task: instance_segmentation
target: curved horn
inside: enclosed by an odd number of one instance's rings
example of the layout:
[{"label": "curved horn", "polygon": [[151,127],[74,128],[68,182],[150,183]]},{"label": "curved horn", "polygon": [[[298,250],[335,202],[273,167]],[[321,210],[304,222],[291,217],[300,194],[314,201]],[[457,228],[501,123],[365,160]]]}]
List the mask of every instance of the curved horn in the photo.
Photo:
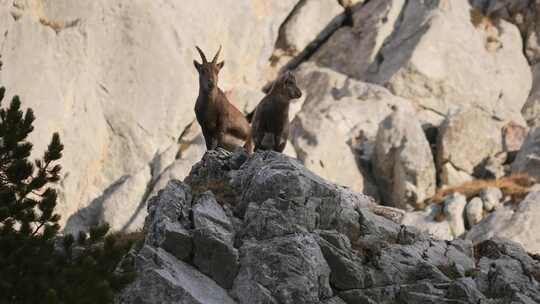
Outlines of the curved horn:
[{"label": "curved horn", "polygon": [[207,63],[208,62],[205,55],[201,49],[197,46],[196,47],[196,48],[200,55],[203,61],[203,63]]},{"label": "curved horn", "polygon": [[217,52],[212,61],[212,63],[216,64],[214,63],[216,63],[220,53],[222,49],[222,45],[221,44]]}]

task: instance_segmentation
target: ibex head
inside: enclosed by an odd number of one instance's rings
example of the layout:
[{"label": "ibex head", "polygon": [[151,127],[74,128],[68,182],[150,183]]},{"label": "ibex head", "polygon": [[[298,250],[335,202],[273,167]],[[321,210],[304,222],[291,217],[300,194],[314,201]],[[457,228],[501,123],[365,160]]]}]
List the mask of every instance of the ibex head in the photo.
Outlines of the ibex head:
[{"label": "ibex head", "polygon": [[302,95],[302,93],[298,86],[297,86],[295,77],[289,70],[283,74],[275,81],[271,90],[276,91],[283,95],[287,96],[287,98],[292,99],[300,98]]},{"label": "ibex head", "polygon": [[206,91],[211,91],[217,87],[218,81],[218,77],[219,71],[224,67],[224,61],[217,63],[218,58],[221,50],[221,45],[219,49],[211,62],[208,62],[205,55],[201,49],[197,45],[196,48],[200,55],[203,63],[199,63],[194,59],[194,65],[197,70],[199,74],[199,80],[201,88]]}]

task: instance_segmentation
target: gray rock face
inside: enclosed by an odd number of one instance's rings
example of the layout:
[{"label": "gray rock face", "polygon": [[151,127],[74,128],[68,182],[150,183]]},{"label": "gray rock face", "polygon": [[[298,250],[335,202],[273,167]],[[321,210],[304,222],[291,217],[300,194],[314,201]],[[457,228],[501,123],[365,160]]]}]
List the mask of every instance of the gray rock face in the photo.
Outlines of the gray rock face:
[{"label": "gray rock face", "polygon": [[522,245],[530,252],[540,254],[540,238],[537,232],[537,228],[540,223],[540,192],[531,192],[519,205],[515,210],[507,207],[502,207],[489,214],[484,220],[474,227],[467,233],[466,237],[476,243],[495,237],[499,237],[509,239]]},{"label": "gray rock face", "polygon": [[519,151],[528,133],[528,128],[517,124],[512,121],[504,126],[502,130],[503,144],[503,148],[504,152],[515,152]]},{"label": "gray rock face", "polygon": [[412,226],[425,233],[432,236],[436,239],[443,240],[453,240],[454,238],[450,224],[448,221],[437,221],[437,217],[443,212],[443,204],[432,204],[427,206],[425,210],[419,211],[408,212],[403,219],[402,224],[405,225]]},{"label": "gray rock face", "polygon": [[475,197],[467,203],[466,210],[466,217],[468,226],[471,227],[477,224],[482,220],[484,211],[483,209],[484,205],[482,199]]},{"label": "gray rock face", "polygon": [[383,120],[392,112],[391,107],[396,106],[406,109],[412,109],[409,102],[401,98],[393,96],[384,88],[354,80],[329,69],[316,67],[313,63],[308,63],[301,66],[297,74],[298,84],[306,91],[305,100],[301,109],[292,122],[291,127],[291,137],[299,159],[309,169],[325,178],[342,185],[347,186],[356,191],[368,193],[374,195],[373,181],[363,168],[363,164],[370,161],[372,156],[379,123]]},{"label": "gray rock face", "polygon": [[540,32],[539,22],[540,14],[540,4],[534,0],[474,0],[469,1],[484,14],[493,20],[502,19],[515,24],[519,28],[524,39],[525,54],[532,64],[536,64],[540,59],[540,46],[539,42]]},{"label": "gray rock face", "polygon": [[458,237],[462,235],[465,231],[465,220],[464,222],[465,209],[467,204],[466,197],[461,194],[457,193],[453,193],[445,198],[444,203],[444,208],[443,210],[450,227],[453,237]]},{"label": "gray rock face", "polygon": [[133,175],[127,175],[122,177],[112,185],[105,190],[103,194],[91,202],[89,206],[78,211],[69,218],[64,228],[64,232],[76,235],[81,231],[88,231],[90,227],[100,224],[108,223],[113,231],[133,232],[141,229],[147,214],[146,194],[148,181],[151,179],[151,171],[149,167],[145,167]]},{"label": "gray rock face", "polygon": [[533,78],[533,84],[530,95],[527,101],[522,110],[523,115],[529,126],[533,128],[536,127],[540,127],[540,63],[536,63],[532,68]]},{"label": "gray rock face", "polygon": [[[470,108],[462,110],[447,117],[440,130],[437,145],[437,164],[442,173],[441,175],[443,184],[450,185],[457,183],[456,178],[451,177],[457,174],[473,175],[483,163],[490,157],[502,151],[502,125],[482,110],[474,108]],[[454,174],[453,170],[459,172]],[[482,133],[482,137],[477,135]]]},{"label": "gray rock face", "polygon": [[183,184],[177,181],[173,181],[156,196],[149,200],[148,207],[148,215],[145,220],[144,228],[145,234],[145,244],[157,248],[162,248],[180,260],[184,260],[191,256],[193,244],[191,233],[188,229],[192,226],[191,220],[189,216],[192,198],[190,189]]},{"label": "gray rock face", "polygon": [[300,0],[297,5],[288,18],[282,25],[280,31],[280,36],[277,42],[278,47],[293,53],[297,53],[301,51],[311,42],[316,38],[319,34],[333,19],[344,11],[343,7],[339,5],[338,1],[332,0]]},{"label": "gray rock face", "polygon": [[505,121],[513,120],[523,125],[521,111],[531,87],[532,79],[528,63],[523,53],[523,46],[520,33],[516,26],[502,20],[498,26],[476,27],[471,21],[471,7],[468,0],[454,1],[407,1],[400,13],[400,17],[391,35],[386,40],[375,61],[368,70],[373,71],[366,79],[372,82],[385,85],[396,95],[415,101],[419,107],[445,115],[452,108],[470,105],[480,108],[488,113]]},{"label": "gray rock face", "polygon": [[277,237],[267,241],[258,242],[246,241],[241,248],[241,269],[235,281],[232,293],[239,303],[316,303],[323,299],[331,297],[332,291],[329,285],[330,270],[315,239],[309,235],[291,235],[293,236]]},{"label": "gray rock face", "polygon": [[483,189],[481,193],[481,197],[483,202],[483,209],[489,212],[495,210],[501,203],[502,197],[503,199],[503,194],[499,188],[495,188],[491,187],[489,188]]},{"label": "gray rock face", "polygon": [[[219,150],[208,152],[186,180],[189,184],[173,181],[155,197],[150,200],[145,229],[145,246],[132,254],[140,276],[118,296],[118,303],[250,303],[323,303],[328,304],[385,303],[534,303],[539,301],[540,262],[527,255],[519,245],[498,239],[484,241],[475,246],[467,240],[438,241],[410,227],[402,226],[372,213],[373,205],[368,198],[327,182],[318,177],[294,160],[276,152],[264,152],[248,157],[239,153],[228,153]],[[238,269],[230,268],[230,261],[221,248],[239,252]],[[173,235],[186,244],[185,248],[169,247],[166,235]],[[200,237],[211,246],[200,247],[197,242],[201,230],[206,232]],[[209,181],[213,192],[205,192],[203,181]],[[191,237],[195,246],[186,245]],[[182,230],[169,229],[171,224]]]},{"label": "gray rock face", "polygon": [[[198,80],[192,61],[199,57],[194,47],[198,45],[208,53],[214,53],[222,43],[226,65],[220,75],[220,85],[225,91],[234,86],[234,90],[244,91],[243,87],[258,87],[267,80],[268,59],[273,51],[279,28],[298,1],[294,0],[272,1],[261,0],[159,1],[103,0],[13,1],[1,0],[0,5],[0,52],[1,58],[0,81],[9,90],[8,95],[19,94],[25,107],[34,108],[37,118],[31,140],[35,147],[35,155],[41,155],[49,140],[52,132],[58,131],[66,148],[62,162],[65,174],[58,208],[63,224],[78,210],[87,207],[124,176],[135,176],[142,167],[155,166],[155,160],[172,148],[173,153],[162,159],[162,169],[170,165],[179,149],[177,142],[178,136],[194,118],[193,106],[198,92]],[[142,192],[161,172],[146,179],[142,188],[137,181],[127,192]],[[237,107],[243,108],[242,100],[235,100]]]},{"label": "gray rock face", "polygon": [[362,6],[358,5],[351,9],[353,26],[349,27],[343,27],[337,30],[319,50],[314,54],[313,59],[319,64],[339,72],[356,79],[364,79],[367,75],[369,67],[377,60],[377,55],[383,45],[384,41],[393,31],[401,11],[406,1],[404,0],[381,0],[377,1],[372,1]]},{"label": "gray rock face", "polygon": [[193,237],[194,252],[193,263],[202,273],[206,274],[212,278],[221,286],[227,289],[232,288],[232,283],[238,271],[239,261],[238,250],[233,247],[233,230],[232,223],[211,193],[206,193],[201,195],[194,205],[192,210],[194,226]]},{"label": "gray rock face", "polygon": [[526,173],[537,180],[540,180],[540,127],[530,131],[513,164],[512,165],[512,173]]},{"label": "gray rock face", "polygon": [[138,253],[136,259],[136,266],[139,271],[136,281],[127,287],[118,298],[117,302],[122,304],[143,303],[157,303],[172,304],[176,303],[199,304],[235,304],[236,302],[229,296],[225,290],[220,287],[213,281],[188,264],[178,260],[163,250],[154,248],[147,245],[142,248]]},{"label": "gray rock face", "polygon": [[146,214],[146,206],[145,202],[146,186],[148,181],[151,177],[150,168],[145,168],[133,176],[129,176],[119,186],[112,191],[111,195],[107,195],[102,202],[102,210],[98,218],[100,222],[108,223],[113,231],[135,231],[142,228]]},{"label": "gray rock face", "polygon": [[422,206],[424,201],[435,194],[436,180],[436,173],[435,166],[429,143],[420,124],[415,118],[413,113],[398,109],[381,123],[378,130],[373,161],[373,171],[378,184],[383,201],[392,206],[404,209],[410,209]]}]

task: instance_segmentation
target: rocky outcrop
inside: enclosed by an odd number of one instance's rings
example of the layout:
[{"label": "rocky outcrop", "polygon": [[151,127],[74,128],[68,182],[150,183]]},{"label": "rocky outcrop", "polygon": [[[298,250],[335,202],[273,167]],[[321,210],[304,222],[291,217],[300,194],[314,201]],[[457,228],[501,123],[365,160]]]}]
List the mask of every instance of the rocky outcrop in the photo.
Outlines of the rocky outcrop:
[{"label": "rocky outcrop", "polygon": [[[272,1],[251,0],[171,1],[91,0],[74,1],[66,0],[53,1],[0,1],[0,83],[9,90],[8,95],[19,94],[25,107],[32,107],[37,115],[36,130],[30,139],[36,146],[35,152],[40,156],[53,131],[59,131],[66,148],[62,162],[65,176],[58,210],[64,223],[77,211],[88,206],[126,176],[136,176],[142,167],[157,167],[155,160],[160,159],[162,170],[172,164],[180,148],[177,143],[180,134],[194,119],[193,107],[198,91],[198,83],[192,61],[199,56],[193,46],[200,45],[207,53],[215,52],[222,43],[226,65],[220,76],[221,88],[243,91],[262,86],[267,80],[268,59],[273,51],[279,27],[299,1],[295,0]],[[142,183],[132,183],[138,187],[125,190],[133,193],[144,193],[162,172],[157,172]],[[233,100],[240,109],[247,100]]]},{"label": "rocky outcrop", "polygon": [[512,24],[502,21],[497,26],[483,25],[474,25],[471,21],[471,6],[467,0],[454,1],[408,1],[400,13],[400,17],[392,33],[386,40],[369,70],[373,71],[366,79],[373,82],[387,86],[393,94],[415,101],[422,108],[444,115],[454,108],[470,105],[480,108],[491,115],[506,121],[514,120],[522,125],[521,109],[526,101],[531,87],[532,79],[528,63],[522,51],[523,45],[519,30]]},{"label": "rocky outcrop", "polygon": [[512,165],[512,171],[515,173],[525,173],[536,179],[538,181],[540,181],[540,127],[535,129],[531,130],[524,143],[516,158]]},{"label": "rocky outcrop", "polygon": [[374,63],[381,48],[385,40],[393,31],[401,11],[406,0],[381,0],[368,2],[366,5],[356,5],[351,9],[352,21],[352,25],[343,27],[337,30],[319,50],[313,55],[313,60],[319,64],[339,72],[356,79],[363,79],[367,76],[370,65]]},{"label": "rocky outcrop", "polygon": [[522,110],[523,115],[529,126],[533,128],[536,127],[540,127],[540,64],[537,64],[532,67],[533,79],[533,86],[529,97],[527,101]]},{"label": "rocky outcrop", "polygon": [[502,143],[502,127],[500,123],[483,111],[475,108],[468,108],[457,112],[448,116],[441,127],[439,133],[437,145],[437,165],[441,173],[441,182],[445,185],[454,185],[462,183],[473,178],[471,176],[478,172],[487,160],[503,150]]},{"label": "rocky outcrop", "polygon": [[[206,150],[194,118],[193,105],[198,90],[196,73],[191,61],[198,56],[193,46],[199,45],[208,53],[214,52],[221,43],[226,64],[220,75],[220,85],[231,101],[244,112],[251,111],[264,94],[259,89],[274,78],[278,70],[295,69],[305,98],[291,105],[292,130],[287,152],[316,173],[337,183],[368,194],[397,206],[415,206],[431,193],[432,172],[425,145],[400,145],[409,151],[379,163],[373,154],[379,125],[391,112],[394,105],[411,111],[425,133],[434,155],[443,153],[435,145],[439,127],[450,114],[469,106],[485,113],[492,123],[504,125],[501,153],[479,153],[465,141],[451,145],[474,156],[471,164],[465,166],[446,157],[458,158],[458,151],[450,152],[438,166],[440,185],[453,184],[479,176],[499,177],[507,173],[526,129],[520,110],[530,126],[536,122],[536,85],[525,106],[532,82],[531,72],[524,55],[534,64],[537,15],[531,0],[479,1],[331,0],[211,0],[186,3],[174,1],[83,0],[77,1],[0,0],[0,82],[12,93],[21,95],[24,106],[32,106],[38,118],[32,140],[38,153],[45,148],[50,132],[59,131],[66,148],[63,166],[65,175],[60,190],[59,212],[66,232],[76,232],[108,220],[114,229],[135,230],[141,228],[146,202],[172,179],[184,179]],[[481,129],[472,137],[468,133],[461,138],[492,138],[492,132]],[[372,169],[384,167],[386,174],[374,174]],[[418,156],[410,146],[420,149]],[[472,172],[471,165],[482,172]],[[391,183],[392,190],[382,189]]]},{"label": "rocky outcrop", "polygon": [[401,223],[405,225],[414,227],[420,231],[429,235],[438,240],[451,240],[455,238],[449,221],[439,219],[443,213],[444,206],[441,204],[432,204],[427,206],[424,210],[409,212],[405,214]]},{"label": "rocky outcrop", "polygon": [[415,118],[413,113],[398,109],[380,124],[375,145],[375,150],[372,161],[373,165],[373,172],[377,181],[383,201],[388,204],[403,209],[409,209],[423,207],[424,200],[434,195],[436,186],[436,173],[434,159],[428,142],[420,124]]},{"label": "rocky outcrop", "polygon": [[373,181],[368,172],[362,165],[370,162],[372,157],[379,123],[392,113],[392,107],[397,106],[413,113],[412,108],[407,100],[394,96],[382,87],[357,81],[329,69],[317,67],[310,62],[300,67],[297,73],[298,83],[306,92],[302,108],[292,122],[291,129],[292,142],[299,158],[306,167],[325,178],[359,192],[364,191],[375,196],[377,191],[373,185]]},{"label": "rocky outcrop", "polygon": [[500,237],[510,239],[526,247],[529,252],[540,254],[540,238],[536,231],[539,224],[540,226],[540,192],[536,191],[529,194],[515,209],[508,206],[499,208],[485,218],[482,222],[475,226],[467,233],[466,237],[475,243],[479,243],[487,239],[494,237]]},{"label": "rocky outcrop", "polygon": [[[258,153],[250,157],[239,153],[231,154],[221,151],[213,151],[206,154],[201,162],[194,167],[186,182],[172,181],[151,200],[145,225],[146,238],[142,249],[131,254],[140,276],[118,296],[118,303],[314,303],[492,303],[533,303],[539,301],[540,262],[527,254],[519,245],[499,239],[484,241],[475,246],[467,240],[438,241],[409,227],[403,226],[371,212],[377,208],[367,197],[330,183],[313,174],[295,160],[274,152]],[[202,239],[213,240],[216,235],[233,235],[232,247],[228,237],[218,237],[231,252],[239,251],[239,268],[230,268],[226,255],[215,255],[219,250],[209,251],[197,246],[195,240],[201,226],[210,231],[201,235]],[[186,246],[181,248],[170,245],[173,239],[181,240]],[[220,284],[219,269],[231,279]],[[195,246],[188,246],[190,238]]]},{"label": "rocky outcrop", "polygon": [[344,9],[336,0],[300,0],[295,8],[285,22],[281,25],[279,38],[276,44],[277,47],[284,50],[288,53],[296,54],[302,51],[310,43],[317,38],[317,37],[334,18],[343,13]]},{"label": "rocky outcrop", "polygon": [[540,32],[540,2],[533,0],[469,0],[485,17],[490,19],[494,23],[502,19],[515,24],[519,28],[524,39],[524,51],[530,63],[535,64],[540,60],[540,46],[539,42]]}]

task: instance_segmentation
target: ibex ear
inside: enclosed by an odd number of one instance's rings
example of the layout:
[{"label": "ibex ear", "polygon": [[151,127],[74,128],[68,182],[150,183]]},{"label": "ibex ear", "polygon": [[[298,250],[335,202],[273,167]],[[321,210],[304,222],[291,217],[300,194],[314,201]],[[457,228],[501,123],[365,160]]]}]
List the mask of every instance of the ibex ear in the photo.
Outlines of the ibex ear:
[{"label": "ibex ear", "polygon": [[195,68],[198,69],[196,70],[200,72],[202,65],[195,60],[193,61]]},{"label": "ibex ear", "polygon": [[221,62],[217,64],[218,69],[221,70],[223,67],[225,63],[226,62],[222,61]]}]

